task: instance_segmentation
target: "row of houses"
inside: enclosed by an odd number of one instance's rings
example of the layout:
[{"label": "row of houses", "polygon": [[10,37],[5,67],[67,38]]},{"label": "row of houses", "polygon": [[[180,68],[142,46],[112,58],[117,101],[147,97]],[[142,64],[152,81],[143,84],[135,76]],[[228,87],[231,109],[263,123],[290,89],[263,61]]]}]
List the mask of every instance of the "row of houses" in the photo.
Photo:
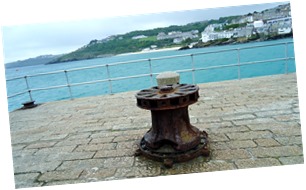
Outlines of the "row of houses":
[{"label": "row of houses", "polygon": [[257,33],[267,35],[271,33],[283,34],[287,34],[291,32],[292,32],[292,18],[290,17],[283,17],[285,18],[270,19],[265,21],[261,20],[257,21],[254,22],[254,28]]},{"label": "row of houses", "polygon": [[257,13],[253,14],[253,19],[256,20],[267,20],[276,19],[280,18],[291,17],[291,10],[289,2],[288,4],[279,5],[279,6],[273,9],[268,9],[259,13]]},{"label": "row of houses", "polygon": [[222,24],[214,24],[207,26],[203,32],[201,33],[202,39],[201,37],[203,43],[213,40],[225,38],[228,38],[251,37],[252,34],[263,34],[267,35],[271,33],[283,34],[287,34],[291,32],[292,32],[292,21],[291,17],[283,17],[285,18],[280,18],[265,20],[266,21],[260,20],[258,20],[251,23],[249,23],[244,27],[237,28],[230,30],[228,30],[220,31],[220,27],[222,30]]},{"label": "row of houses", "polygon": [[208,31],[203,31],[201,35],[202,37],[202,42],[207,42],[211,40],[215,40],[224,38],[228,38],[246,37],[250,37],[253,33],[253,27],[251,26],[245,26],[247,27],[240,28],[236,28],[232,30],[216,31],[206,32]]},{"label": "row of houses", "polygon": [[180,43],[185,40],[189,38],[190,39],[199,38],[199,31],[197,30],[194,30],[186,32],[176,31],[168,32],[167,34],[163,32],[160,32],[157,36],[157,40],[172,39],[173,39],[173,43],[177,44]]},{"label": "row of houses", "polygon": [[[207,42],[213,40],[224,38],[237,38],[244,37],[248,38],[255,34],[262,34],[267,35],[272,33],[275,34],[286,34],[292,32],[292,24],[290,8],[290,4],[284,4],[286,5],[281,5],[273,9],[268,9],[261,12],[260,13],[256,12],[245,15],[229,21],[224,23],[214,24],[208,25],[202,33],[200,34],[198,30],[194,30],[186,32],[174,31],[166,33],[162,32],[158,33],[157,40],[172,39],[174,44],[178,44],[187,39],[197,39],[201,37],[202,42]],[[232,24],[242,24],[242,23],[246,25],[244,27],[234,28],[227,30],[223,29],[225,25]],[[142,35],[132,37],[132,39],[137,39],[146,38],[148,36]]]},{"label": "row of houses", "polygon": [[[182,41],[187,39],[190,38],[190,39],[199,38],[199,31],[197,30],[193,30],[191,31],[186,32],[176,31],[168,32],[167,34],[163,32],[158,33],[157,38],[157,40],[172,39],[173,39],[173,43],[177,44],[182,42]],[[139,36],[134,36],[131,38],[135,40],[138,39],[147,38],[148,36],[143,35],[137,35]]]}]

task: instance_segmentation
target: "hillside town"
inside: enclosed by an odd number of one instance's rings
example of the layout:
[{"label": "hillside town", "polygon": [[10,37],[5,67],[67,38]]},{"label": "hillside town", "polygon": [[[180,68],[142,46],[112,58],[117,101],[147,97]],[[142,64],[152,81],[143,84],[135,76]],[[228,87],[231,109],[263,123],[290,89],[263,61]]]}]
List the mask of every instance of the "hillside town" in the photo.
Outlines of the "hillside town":
[{"label": "hillside town", "polygon": [[[292,22],[290,4],[284,4],[286,5],[281,5],[273,9],[268,9],[264,11],[251,13],[239,17],[230,21],[227,21],[223,23],[216,23],[208,25],[204,30],[205,31],[199,32],[198,30],[194,30],[186,32],[178,31],[172,31],[167,33],[161,32],[156,35],[156,40],[173,39],[172,44],[180,44],[188,39],[192,41],[189,46],[191,47],[199,42],[205,43],[211,41],[221,39],[242,38],[247,39],[253,36],[258,36],[262,37],[272,35],[270,36],[274,36],[288,34],[292,33]],[[143,39],[149,37],[144,35],[133,36],[132,39]],[[155,49],[158,47],[154,45],[151,47],[145,48],[144,51]]]},{"label": "hillside town", "polygon": [[137,30],[122,34],[112,35],[100,40],[95,39],[90,41],[88,44],[70,53],[63,55],[48,63],[55,63],[80,60],[105,57],[128,53],[140,52],[144,52],[169,49],[177,49],[181,50],[193,48],[200,48],[212,46],[242,43],[257,41],[273,40],[282,38],[293,37],[291,11],[290,4],[286,3],[273,8],[260,11],[256,11],[245,14],[239,15],[227,16],[216,19],[205,20],[205,18],[199,18],[200,21],[183,25],[171,25],[167,27],[149,29],[147,30]]},{"label": "hillside town", "polygon": [[[238,20],[234,20],[230,23],[212,24],[206,27],[204,31],[201,34],[201,42],[207,42],[213,40],[225,38],[238,38],[243,37],[248,38],[255,34],[262,35],[277,35],[288,34],[292,32],[292,21],[290,7],[285,5],[286,6],[279,6],[278,8],[259,13],[255,12],[254,14],[249,14],[242,17]],[[222,29],[227,26],[229,29],[225,30]],[[243,26],[241,27],[235,27],[236,26]],[[229,26],[234,26],[232,27],[228,27]]]}]

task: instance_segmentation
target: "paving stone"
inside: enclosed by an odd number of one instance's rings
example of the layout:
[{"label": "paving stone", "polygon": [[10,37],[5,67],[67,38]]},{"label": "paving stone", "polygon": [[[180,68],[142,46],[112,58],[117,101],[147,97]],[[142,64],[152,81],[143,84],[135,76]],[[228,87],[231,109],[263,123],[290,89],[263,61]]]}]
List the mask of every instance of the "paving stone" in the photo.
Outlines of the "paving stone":
[{"label": "paving stone", "polygon": [[259,158],[257,159],[243,159],[235,161],[236,166],[237,164],[238,169],[252,168],[263,167],[274,166],[278,166],[282,164],[276,159],[274,158]]},{"label": "paving stone", "polygon": [[248,127],[244,126],[233,126],[231,127],[225,127],[213,128],[209,128],[210,131],[214,133],[228,133],[232,132],[230,133],[237,132],[243,132],[250,131],[250,129]]},{"label": "paving stone", "polygon": [[28,145],[25,144],[16,144],[11,146],[12,150],[12,151],[16,151],[21,150]]},{"label": "paving stone", "polygon": [[89,151],[94,152],[100,150],[108,150],[115,149],[116,145],[116,143],[103,143],[99,144],[94,144],[84,145],[80,145],[73,151],[78,152],[87,152]]},{"label": "paving stone", "polygon": [[292,126],[293,127],[286,127],[278,129],[274,129],[273,132],[274,133],[276,137],[291,136],[296,136],[301,134],[301,130],[300,127],[296,127]]},{"label": "paving stone", "polygon": [[110,178],[114,176],[116,172],[116,170],[117,169],[113,168],[104,169],[102,168],[95,167],[90,170],[84,170],[81,175],[80,178],[80,180],[86,180],[86,182],[94,182],[107,179],[108,178]]},{"label": "paving stone", "polygon": [[38,150],[39,149],[26,149],[22,150],[14,150],[13,153],[13,157],[30,157],[35,154]]},{"label": "paving stone", "polygon": [[46,172],[41,175],[38,179],[38,181],[45,182],[57,181],[64,180],[71,180],[78,179],[83,170],[79,169],[75,169],[77,170],[70,170],[54,171]]},{"label": "paving stone", "polygon": [[50,147],[54,146],[57,142],[46,142],[42,141],[44,142],[39,142],[33,143],[27,146],[26,148],[29,149],[36,148],[34,149],[43,148]]},{"label": "paving stone", "polygon": [[92,133],[104,131],[111,130],[112,126],[107,126],[109,127],[101,126],[104,124],[86,124],[86,127],[82,126],[82,125],[77,128],[76,127],[76,132],[80,132],[82,133],[86,132],[90,132]]},{"label": "paving stone", "polygon": [[75,152],[67,153],[65,152],[62,152],[58,153],[50,154],[46,159],[46,161],[57,161],[57,160],[61,161],[66,160],[70,160],[87,159],[92,158],[94,156],[95,152]]},{"label": "paving stone", "polygon": [[302,145],[302,136],[292,136],[288,137],[275,137],[276,140],[283,145]]},{"label": "paving stone", "polygon": [[304,164],[304,157],[302,156],[291,156],[289,157],[280,157],[279,159],[282,164],[287,165],[300,164]]},{"label": "paving stone", "polygon": [[50,134],[52,135],[45,136],[40,139],[41,140],[45,141],[54,140],[60,140],[64,139],[69,135],[67,134]]},{"label": "paving stone", "polygon": [[90,133],[82,133],[78,134],[70,134],[67,138],[66,140],[70,141],[71,140],[76,140],[85,139],[90,138],[88,137],[92,134]]},{"label": "paving stone", "polygon": [[236,166],[232,163],[231,163],[224,161],[215,160],[213,161],[201,163],[198,165],[196,164],[191,167],[190,172],[206,172],[219,171],[223,171],[236,169]]},{"label": "paving stone", "polygon": [[209,142],[216,142],[225,141],[229,141],[229,139],[225,134],[221,134],[215,133],[217,134],[208,134],[208,138]]},{"label": "paving stone", "polygon": [[294,121],[300,120],[300,115],[298,114],[289,114],[291,115],[287,114],[289,115],[281,115],[273,116],[273,118],[277,121],[281,121],[285,122]]},{"label": "paving stone", "polygon": [[300,111],[299,107],[295,107],[297,108],[293,108],[293,113],[300,113]]},{"label": "paving stone", "polygon": [[96,138],[92,139],[89,143],[89,145],[93,144],[93,145],[97,144],[110,143],[114,141],[112,140],[116,137],[103,137],[105,138],[102,137],[100,138]]},{"label": "paving stone", "polygon": [[258,112],[253,113],[258,117],[268,117],[282,115],[288,114],[292,114],[292,111],[289,109],[285,109],[281,110],[274,110],[270,111]]},{"label": "paving stone", "polygon": [[259,157],[257,158],[264,157],[275,157],[292,156],[299,156],[303,154],[303,151],[301,147],[293,146],[282,146],[280,147],[263,147],[250,149],[250,151],[254,157]]},{"label": "paving stone", "polygon": [[248,132],[233,133],[229,133],[225,134],[231,139],[236,140],[249,140],[261,138],[270,138],[274,135],[269,131],[250,131]]},{"label": "paving stone", "polygon": [[106,158],[104,163],[104,167],[107,168],[117,168],[126,167],[130,167],[132,166],[134,162],[134,158],[132,157],[118,157],[114,158]]},{"label": "paving stone", "polygon": [[118,136],[114,138],[113,142],[116,142],[129,141],[141,140],[145,133],[141,134],[134,135],[124,136]]},{"label": "paving stone", "polygon": [[226,121],[227,120],[231,121],[236,120],[241,120],[252,119],[257,118],[252,114],[236,114],[238,115],[235,115],[225,116],[221,118]]},{"label": "paving stone", "polygon": [[130,149],[135,150],[139,147],[140,139],[138,140],[133,141],[119,142],[117,144],[116,149],[119,150],[121,149],[122,150]]},{"label": "paving stone", "polygon": [[257,119],[241,120],[233,121],[234,124],[239,126],[240,125],[245,125],[260,124],[265,125],[263,124],[272,123],[276,121],[272,118],[255,118]]},{"label": "paving stone", "polygon": [[275,130],[285,128],[289,128],[299,125],[295,122],[279,122],[273,121],[275,122],[271,122],[262,124],[248,124],[247,127],[250,128],[250,129],[255,131],[256,130],[269,130],[273,132],[273,130]]},{"label": "paving stone", "polygon": [[26,134],[28,135],[23,135],[19,137],[12,135],[11,142],[12,140],[12,144],[16,144],[31,143],[36,142],[43,137],[41,136],[43,135],[36,135]]},{"label": "paving stone", "polygon": [[95,158],[101,158],[116,157],[129,156],[133,156],[135,152],[134,150],[128,149],[120,149],[118,150],[105,150],[97,151],[97,152],[94,157]]},{"label": "paving stone", "polygon": [[72,168],[76,168],[85,170],[89,170],[94,167],[103,168],[105,159],[88,159],[86,160],[79,160],[69,161],[65,161],[56,169],[59,170],[67,170]]},{"label": "paving stone", "polygon": [[122,168],[118,168],[116,172],[115,177],[120,179],[124,178],[145,177],[151,177],[160,175],[161,171],[160,167],[150,167],[144,166],[146,167],[138,167]]},{"label": "paving stone", "polygon": [[69,146],[62,146],[47,148],[43,148],[39,149],[37,152],[36,151],[34,155],[47,155],[56,153],[65,152],[71,152],[78,146],[76,145],[73,145]]},{"label": "paving stone", "polygon": [[45,160],[41,160],[33,159],[33,161],[32,162],[28,161],[14,161],[14,172],[17,173],[26,173],[31,172],[31,173],[35,172],[39,172],[43,173],[43,172],[55,170],[61,163],[61,161],[46,162]]},{"label": "paving stone", "polygon": [[221,171],[237,169],[235,165],[232,163],[227,162],[222,160],[212,160],[208,162],[195,163],[193,164],[176,164],[171,168],[162,170],[162,174],[165,175],[171,175],[180,174],[191,173],[208,172],[217,171]]},{"label": "paving stone", "polygon": [[138,156],[134,157],[134,165],[132,166],[137,167],[153,167],[153,168],[157,166],[161,166],[162,164],[160,162],[153,160],[147,158],[142,156]]},{"label": "paving stone", "polygon": [[62,141],[57,143],[55,146],[63,146],[78,145],[83,145],[87,144],[92,140],[89,138],[85,139],[81,139],[67,140]]},{"label": "paving stone", "polygon": [[216,122],[201,124],[202,125],[206,128],[211,128],[215,129],[216,128],[231,127],[233,126],[233,123],[228,121],[225,121],[221,122]]},{"label": "paving stone", "polygon": [[92,135],[89,137],[93,139],[100,138],[114,139],[115,137],[123,135],[125,133],[122,131],[103,131],[101,132],[92,134]]},{"label": "paving stone", "polygon": [[279,143],[275,140],[271,138],[267,138],[265,139],[257,139],[253,140],[259,145],[257,146],[266,147],[278,146],[281,144]]},{"label": "paving stone", "polygon": [[199,117],[198,120],[199,123],[216,123],[221,122],[221,121],[220,117]]},{"label": "paving stone", "polygon": [[246,150],[242,149],[238,149],[236,150],[214,150],[212,153],[212,159],[215,160],[233,160],[238,159],[251,158],[251,156]]},{"label": "paving stone", "polygon": [[19,188],[34,187],[38,187],[42,185],[44,183],[40,183],[36,181],[36,180],[40,174],[41,173],[27,173],[23,174],[15,174],[14,176],[16,184],[15,182],[15,188]]},{"label": "paving stone", "polygon": [[230,149],[241,149],[245,148],[256,147],[257,145],[251,140],[241,140],[236,141],[222,142],[218,142],[210,143],[210,147],[215,150]]},{"label": "paving stone", "polygon": [[[267,103],[259,107],[257,107],[259,111],[267,111],[278,110],[282,110],[291,109],[292,105],[291,107],[291,102],[289,101],[282,101],[284,102],[279,101],[275,102],[276,101],[272,102],[267,104]],[[274,98],[270,100],[272,100],[272,101],[276,98]],[[255,107],[258,106],[257,104]]]}]

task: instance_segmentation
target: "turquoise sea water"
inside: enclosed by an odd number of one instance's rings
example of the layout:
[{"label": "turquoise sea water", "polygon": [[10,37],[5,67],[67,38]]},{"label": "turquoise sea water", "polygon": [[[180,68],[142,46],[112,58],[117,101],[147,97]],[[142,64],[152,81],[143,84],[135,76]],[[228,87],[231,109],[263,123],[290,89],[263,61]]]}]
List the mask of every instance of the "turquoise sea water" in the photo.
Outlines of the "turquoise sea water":
[{"label": "turquoise sea water", "polygon": [[[231,45],[212,47],[179,51],[175,50],[137,54],[125,55],[79,61],[69,62],[58,64],[34,66],[6,69],[6,78],[8,79],[48,72],[68,70],[67,76],[70,84],[95,81],[96,80],[104,80],[109,78],[116,79],[123,77],[152,73],[154,74],[166,71],[177,71],[194,68],[205,68],[210,67],[211,69],[194,71],[195,72],[180,72],[181,83],[204,83],[208,82],[238,79],[238,73],[240,73],[240,78],[247,78],[259,76],[279,74],[290,72],[295,72],[295,63],[294,59],[271,62],[266,62],[255,64],[218,68],[211,68],[220,65],[233,65],[238,63],[238,60],[241,64],[251,62],[275,59],[289,57],[294,57],[294,43],[288,43],[287,50],[285,45],[270,46],[244,49],[246,47],[258,46],[286,42],[293,42],[292,38],[287,39]],[[149,88],[156,85],[155,74],[153,77],[147,76],[137,78],[107,81],[93,84],[80,85],[71,87],[71,91],[73,98],[91,96]],[[44,88],[68,84],[64,72],[52,74],[28,77],[28,84],[30,89]],[[69,89],[66,87],[46,90],[32,91],[32,99],[39,103],[58,100],[69,99],[70,97]],[[8,96],[27,90],[27,85],[24,78],[7,82],[7,88]],[[29,94],[25,93],[8,99],[9,106],[8,111],[20,108],[22,103],[30,100]],[[155,60],[154,58],[177,55],[184,55],[186,54],[194,54],[193,58],[187,56],[168,59],[159,59]],[[86,67],[110,64],[108,72],[106,66],[82,70],[68,71],[77,68]],[[142,60],[144,61],[126,64],[111,64],[118,62],[130,61],[133,60]],[[241,48],[239,51],[240,57],[237,56],[237,50],[217,52],[216,51]],[[152,59],[150,68],[148,59]],[[205,52],[215,52],[206,54]],[[200,55],[195,53],[205,53]]]}]

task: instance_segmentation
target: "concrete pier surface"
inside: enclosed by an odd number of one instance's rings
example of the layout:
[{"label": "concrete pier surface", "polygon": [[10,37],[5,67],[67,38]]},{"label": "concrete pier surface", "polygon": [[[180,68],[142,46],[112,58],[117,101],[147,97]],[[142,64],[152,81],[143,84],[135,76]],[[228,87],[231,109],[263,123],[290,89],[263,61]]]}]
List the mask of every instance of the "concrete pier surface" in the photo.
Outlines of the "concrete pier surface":
[{"label": "concrete pier surface", "polygon": [[189,107],[189,114],[192,125],[208,133],[211,153],[210,157],[199,157],[190,161],[173,165],[170,169],[165,168],[162,163],[149,160],[143,157],[135,157],[134,153],[141,138],[151,127],[151,116],[150,111],[141,109],[136,106],[135,92],[130,92],[46,103],[31,109],[14,111],[9,114],[10,122],[14,169],[16,188],[44,186],[133,178],[226,170],[299,164],[304,164],[296,74],[291,74],[260,77],[239,80],[199,84],[200,90],[200,96],[199,101]]}]

